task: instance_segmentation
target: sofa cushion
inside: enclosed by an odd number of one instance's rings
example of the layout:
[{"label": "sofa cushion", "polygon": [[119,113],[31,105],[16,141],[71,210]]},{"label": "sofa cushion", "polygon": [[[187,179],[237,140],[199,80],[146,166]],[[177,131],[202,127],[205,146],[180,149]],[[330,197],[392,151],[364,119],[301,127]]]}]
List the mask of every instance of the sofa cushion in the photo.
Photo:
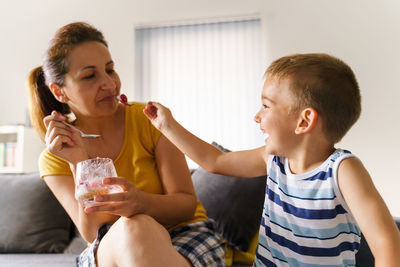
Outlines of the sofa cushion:
[{"label": "sofa cushion", "polygon": [[66,212],[56,199],[45,183],[40,177],[39,173],[18,174],[0,174],[0,181],[2,185],[0,188],[0,215],[0,253],[58,253],[63,252],[70,240],[71,234],[72,223]]},{"label": "sofa cushion", "polygon": [[[209,173],[199,166],[192,174],[192,179],[197,196],[205,208],[209,217],[215,219],[219,231],[227,242],[232,246],[241,251],[247,251],[252,239],[259,229],[264,199],[266,182],[266,176],[250,178],[243,178],[233,177]],[[212,144],[225,152],[230,151],[215,143]]]},{"label": "sofa cushion", "polygon": [[76,259],[77,255],[71,254],[63,254],[58,254],[0,254],[0,266],[15,267],[71,267],[76,266]]}]

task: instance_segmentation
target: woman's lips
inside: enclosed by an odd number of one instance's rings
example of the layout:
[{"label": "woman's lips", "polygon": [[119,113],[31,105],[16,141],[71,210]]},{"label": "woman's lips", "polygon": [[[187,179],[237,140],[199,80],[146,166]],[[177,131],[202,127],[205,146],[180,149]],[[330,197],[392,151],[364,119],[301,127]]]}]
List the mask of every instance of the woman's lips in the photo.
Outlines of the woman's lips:
[{"label": "woman's lips", "polygon": [[107,96],[109,97],[105,97],[99,100],[102,102],[108,102],[115,101],[115,96]]}]

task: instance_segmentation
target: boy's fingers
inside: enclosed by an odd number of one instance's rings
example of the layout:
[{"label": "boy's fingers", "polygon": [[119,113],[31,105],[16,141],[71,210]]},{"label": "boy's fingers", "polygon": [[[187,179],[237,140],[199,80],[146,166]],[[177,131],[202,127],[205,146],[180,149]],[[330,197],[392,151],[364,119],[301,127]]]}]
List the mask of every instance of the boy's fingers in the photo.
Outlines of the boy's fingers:
[{"label": "boy's fingers", "polygon": [[152,115],[150,111],[151,107],[150,109],[150,105],[149,102],[143,110],[144,113],[147,117],[152,118]]},{"label": "boy's fingers", "polygon": [[154,106],[151,108],[155,108],[153,107],[158,108],[162,108],[163,106],[163,105],[157,102],[150,102],[151,106]]},{"label": "boy's fingers", "polygon": [[148,102],[144,110],[142,111],[146,114],[145,115],[152,119],[156,118],[157,116],[157,106],[154,104],[157,102],[150,102],[152,101]]}]

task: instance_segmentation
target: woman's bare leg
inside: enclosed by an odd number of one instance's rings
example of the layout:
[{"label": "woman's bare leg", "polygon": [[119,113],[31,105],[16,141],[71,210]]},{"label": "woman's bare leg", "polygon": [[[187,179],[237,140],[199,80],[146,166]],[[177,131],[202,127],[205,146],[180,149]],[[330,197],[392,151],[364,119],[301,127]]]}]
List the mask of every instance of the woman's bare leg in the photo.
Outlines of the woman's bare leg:
[{"label": "woman's bare leg", "polygon": [[180,254],[179,254],[173,246],[169,234],[165,228],[148,215],[137,215],[130,218],[121,218],[115,222],[108,232],[103,238],[100,243],[97,252],[97,265],[100,267],[132,267],[136,266],[141,267],[163,267],[167,266],[182,267],[189,267],[192,265]]}]

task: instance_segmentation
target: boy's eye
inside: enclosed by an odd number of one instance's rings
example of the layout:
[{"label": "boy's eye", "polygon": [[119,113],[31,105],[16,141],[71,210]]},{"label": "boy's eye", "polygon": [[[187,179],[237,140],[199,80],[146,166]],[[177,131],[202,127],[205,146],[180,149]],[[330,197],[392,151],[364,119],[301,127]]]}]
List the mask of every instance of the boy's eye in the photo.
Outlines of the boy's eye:
[{"label": "boy's eye", "polygon": [[266,109],[270,107],[268,106],[264,104],[262,105],[264,109]]},{"label": "boy's eye", "polygon": [[114,69],[110,69],[106,71],[108,72],[106,73],[111,74],[115,72],[115,70]]}]

